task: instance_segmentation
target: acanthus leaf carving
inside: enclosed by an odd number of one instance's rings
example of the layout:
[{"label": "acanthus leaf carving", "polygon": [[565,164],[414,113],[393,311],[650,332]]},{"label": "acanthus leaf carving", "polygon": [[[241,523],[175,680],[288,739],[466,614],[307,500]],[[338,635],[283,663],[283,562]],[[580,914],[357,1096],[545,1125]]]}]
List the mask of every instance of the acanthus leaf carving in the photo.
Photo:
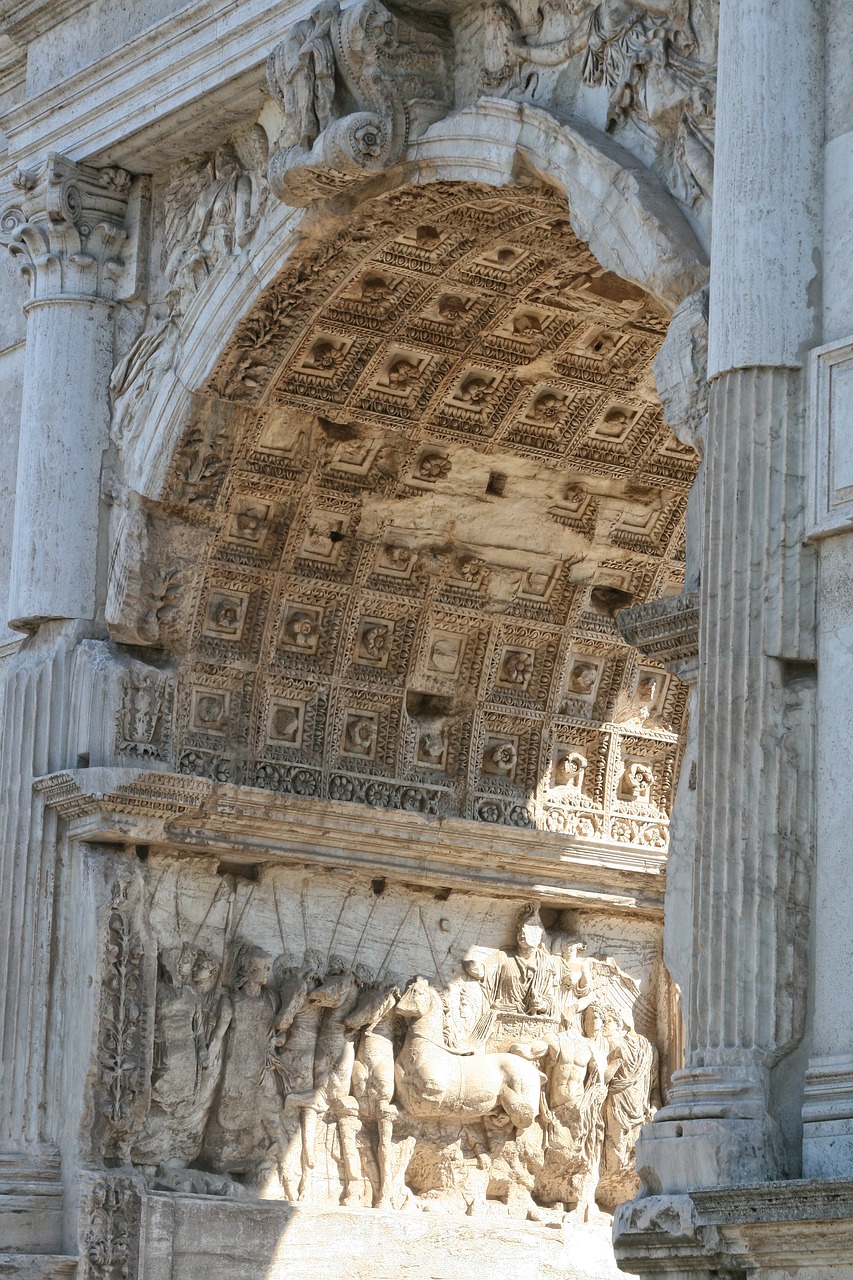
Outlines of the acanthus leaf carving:
[{"label": "acanthus leaf carving", "polygon": [[151,1060],[148,1045],[148,993],[150,962],[139,923],[138,882],[119,878],[112,887],[112,896],[106,922],[101,989],[101,1008],[97,1039],[98,1146],[104,1157],[128,1161],[131,1143],[147,1108]]},{"label": "acanthus leaf carving", "polygon": [[104,1176],[89,1184],[84,1197],[84,1214],[81,1245],[81,1280],[133,1280],[138,1271],[136,1267],[140,1212],[140,1186],[133,1178]]},{"label": "acanthus leaf carving", "polygon": [[125,219],[132,176],[118,166],[99,168],[71,161],[59,154],[52,152],[38,170],[19,172],[12,182],[18,193],[0,212],[0,243],[8,250],[29,282],[34,300],[60,295],[112,299],[124,267],[122,254],[127,237]]}]

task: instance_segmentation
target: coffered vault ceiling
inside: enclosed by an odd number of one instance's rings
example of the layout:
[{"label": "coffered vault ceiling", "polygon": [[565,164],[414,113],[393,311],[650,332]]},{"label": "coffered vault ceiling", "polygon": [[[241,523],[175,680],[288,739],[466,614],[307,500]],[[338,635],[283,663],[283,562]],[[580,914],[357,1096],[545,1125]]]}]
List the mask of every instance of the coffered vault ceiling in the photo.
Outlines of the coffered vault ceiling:
[{"label": "coffered vault ceiling", "polygon": [[666,331],[667,316],[646,293],[603,270],[570,230],[563,199],[548,188],[430,184],[374,200],[339,233],[298,254],[242,323],[221,357],[176,454],[153,524],[166,571],[160,642],[176,656],[174,749],[180,770],[279,791],[549,830],[580,840],[664,848],[685,704],[682,686],[624,646],[613,618],[619,607],[678,591],[682,582],[684,511],[697,460],[666,429],[650,367]]}]

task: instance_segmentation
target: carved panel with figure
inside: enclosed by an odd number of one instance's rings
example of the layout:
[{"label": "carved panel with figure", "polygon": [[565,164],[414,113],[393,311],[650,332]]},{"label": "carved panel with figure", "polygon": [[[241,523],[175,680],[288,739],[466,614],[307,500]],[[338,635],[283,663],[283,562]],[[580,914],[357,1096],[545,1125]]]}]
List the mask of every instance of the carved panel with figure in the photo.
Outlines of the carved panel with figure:
[{"label": "carved panel with figure", "polygon": [[[107,945],[109,975],[131,957],[135,1024],[123,1041],[124,1069],[146,1107],[122,1110],[124,1155],[151,1189],[390,1209],[412,1204],[557,1221],[566,1212],[585,1222],[635,1192],[634,1146],[638,1130],[660,1103],[659,1047],[666,1049],[675,1008],[663,965],[656,923],[448,891],[436,894],[343,873],[335,877],[272,865],[240,872],[203,859],[151,853],[135,893],[134,920],[122,924],[123,951]],[[95,1139],[109,1159],[118,1103],[115,1087],[97,1095]],[[113,1042],[115,1014],[107,1004],[99,1043]],[[128,980],[108,976],[107,987],[121,1003]],[[115,909],[107,925],[111,940],[119,928]]]}]

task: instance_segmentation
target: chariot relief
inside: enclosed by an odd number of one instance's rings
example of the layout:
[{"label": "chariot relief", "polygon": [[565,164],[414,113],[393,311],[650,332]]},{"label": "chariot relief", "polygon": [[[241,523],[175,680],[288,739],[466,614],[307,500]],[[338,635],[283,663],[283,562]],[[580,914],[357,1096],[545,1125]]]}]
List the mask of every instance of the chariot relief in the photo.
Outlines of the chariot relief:
[{"label": "chariot relief", "polygon": [[[544,924],[537,901],[499,912],[513,933],[506,946],[490,946],[483,927],[494,914],[487,901],[466,900],[444,963],[439,952],[452,917],[428,923],[424,905],[405,893],[384,909],[397,917],[396,930],[383,923],[372,943],[372,963],[359,958],[381,900],[361,901],[355,886],[338,902],[320,906],[322,924],[309,905],[313,885],[290,877],[253,884],[211,876],[164,857],[151,874],[147,916],[159,934],[156,983],[139,995],[137,1022],[149,1028],[150,1079],[136,1090],[148,1109],[136,1109],[136,1132],[126,1145],[132,1164],[151,1187],[210,1195],[385,1208],[455,1206],[471,1213],[497,1206],[522,1217],[569,1211],[584,1221],[632,1195],[637,1185],[633,1154],[637,1133],[659,1104],[658,1049],[633,1023],[637,1015],[653,1037],[657,1020],[649,990],[605,953],[589,954],[582,933]],[[251,925],[274,919],[282,942],[308,939],[309,945],[278,952],[251,939]],[[418,933],[430,972],[409,972],[413,934]],[[478,942],[465,944],[476,911]]]}]

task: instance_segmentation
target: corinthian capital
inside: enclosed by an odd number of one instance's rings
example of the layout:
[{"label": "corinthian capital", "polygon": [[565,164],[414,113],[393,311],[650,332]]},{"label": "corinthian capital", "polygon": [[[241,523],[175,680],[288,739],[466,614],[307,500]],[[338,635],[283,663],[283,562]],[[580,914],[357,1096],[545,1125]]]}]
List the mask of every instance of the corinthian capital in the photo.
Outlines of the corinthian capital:
[{"label": "corinthian capital", "polygon": [[0,213],[0,241],[17,261],[22,272],[29,280],[33,300],[62,296],[111,299],[124,265],[121,254],[126,240],[125,219],[131,176],[118,167],[98,168],[72,162],[60,154],[52,153],[38,170],[19,170],[13,179],[14,195],[5,202]]}]

